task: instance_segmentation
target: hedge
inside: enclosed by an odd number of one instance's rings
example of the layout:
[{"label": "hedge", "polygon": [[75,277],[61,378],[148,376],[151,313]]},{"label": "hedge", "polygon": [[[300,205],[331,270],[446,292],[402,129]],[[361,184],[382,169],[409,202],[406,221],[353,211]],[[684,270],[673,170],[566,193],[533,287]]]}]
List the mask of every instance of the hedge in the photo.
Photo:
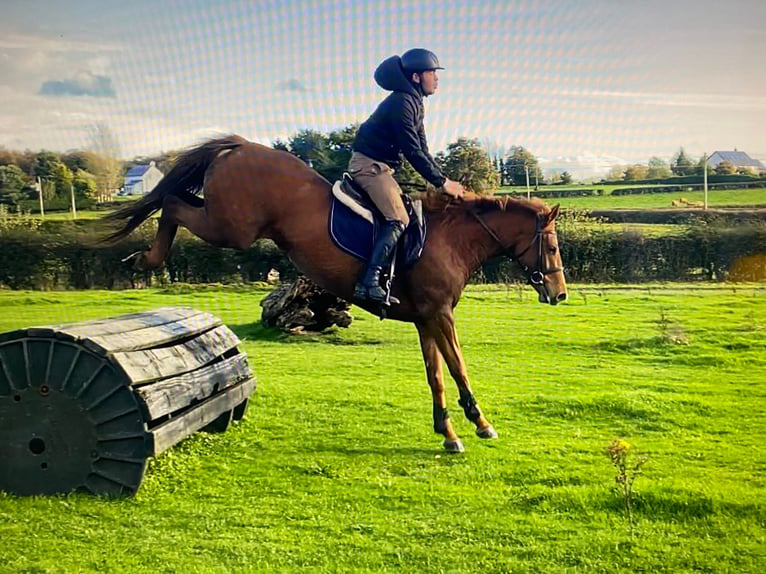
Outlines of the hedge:
[{"label": "hedge", "polygon": [[590,217],[612,223],[674,224],[694,225],[703,223],[731,227],[748,224],[766,223],[766,208],[714,208],[706,209],[685,207],[676,209],[669,208],[655,209],[597,209],[589,211]]},{"label": "hedge", "polygon": [[[598,184],[605,185],[680,185],[686,185],[703,184],[703,175],[674,176],[663,178],[629,181],[621,180],[603,180]],[[707,180],[709,184],[744,183],[752,184],[755,187],[763,187],[766,181],[762,176],[755,176],[740,174],[708,174]]]},{"label": "hedge", "polygon": [[[151,225],[144,226],[136,235],[114,246],[94,245],[89,226],[62,222],[37,229],[0,229],[0,287],[15,289],[58,289],[123,288],[176,283],[225,283],[265,281],[270,270],[275,268],[283,278],[295,278],[299,272],[272,242],[263,239],[244,252],[214,248],[181,231],[165,268],[155,272],[137,272],[119,261],[130,253],[147,247],[156,230]],[[680,235],[656,237],[627,232],[565,224],[559,231],[559,241],[568,280],[579,282],[603,282],[636,283],[655,281],[684,281],[717,280],[759,281],[766,279],[766,224],[751,224],[732,228],[699,222]],[[523,280],[516,264],[500,258],[487,262],[472,278],[473,282],[507,282]]]}]

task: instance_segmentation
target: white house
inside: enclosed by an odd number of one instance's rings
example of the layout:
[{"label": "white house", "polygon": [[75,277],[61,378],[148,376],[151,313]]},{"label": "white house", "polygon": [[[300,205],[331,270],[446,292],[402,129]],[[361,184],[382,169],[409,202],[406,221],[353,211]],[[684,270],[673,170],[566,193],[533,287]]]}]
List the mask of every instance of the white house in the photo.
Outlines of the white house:
[{"label": "white house", "polygon": [[164,175],[156,166],[154,161],[151,161],[149,165],[139,165],[132,168],[126,174],[124,179],[123,190],[123,195],[141,195],[151,192]]},{"label": "white house", "polygon": [[730,163],[736,168],[752,168],[759,172],[766,171],[766,167],[759,160],[751,158],[747,153],[735,149],[734,151],[716,151],[708,157],[708,165],[714,168],[718,166],[721,162],[726,161]]}]

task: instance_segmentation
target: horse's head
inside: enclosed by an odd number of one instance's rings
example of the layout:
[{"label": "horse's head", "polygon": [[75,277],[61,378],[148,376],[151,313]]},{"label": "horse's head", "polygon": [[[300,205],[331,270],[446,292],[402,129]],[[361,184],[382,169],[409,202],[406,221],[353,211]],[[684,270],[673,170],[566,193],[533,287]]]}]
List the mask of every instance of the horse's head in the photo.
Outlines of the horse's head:
[{"label": "horse's head", "polygon": [[534,228],[531,233],[525,234],[515,247],[513,257],[521,266],[528,278],[529,283],[533,286],[538,293],[540,302],[555,305],[567,299],[567,290],[555,227],[555,220],[559,213],[559,205],[551,209],[544,208],[536,214],[536,220]]},{"label": "horse's head", "polygon": [[[467,202],[467,210],[482,226],[494,240],[499,252],[518,262],[527,276],[528,281],[538,293],[540,302],[555,305],[567,299],[567,291],[555,228],[555,220],[559,213],[559,206],[550,209],[539,201],[532,202],[505,198],[493,198],[489,199],[475,199],[471,202]],[[507,218],[508,214],[513,216],[513,225]]]}]

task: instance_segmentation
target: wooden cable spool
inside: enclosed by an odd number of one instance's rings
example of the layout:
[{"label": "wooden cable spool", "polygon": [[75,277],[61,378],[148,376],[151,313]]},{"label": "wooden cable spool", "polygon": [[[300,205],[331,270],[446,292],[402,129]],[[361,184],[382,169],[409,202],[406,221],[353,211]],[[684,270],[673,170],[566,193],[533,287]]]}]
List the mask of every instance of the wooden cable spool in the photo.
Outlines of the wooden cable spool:
[{"label": "wooden cable spool", "polygon": [[63,493],[77,490],[110,495],[134,494],[142,481],[148,460],[199,430],[221,432],[244,415],[255,381],[236,335],[212,314],[188,308],[167,307],[103,320],[48,327],[36,327],[0,334],[0,490],[22,495]]}]

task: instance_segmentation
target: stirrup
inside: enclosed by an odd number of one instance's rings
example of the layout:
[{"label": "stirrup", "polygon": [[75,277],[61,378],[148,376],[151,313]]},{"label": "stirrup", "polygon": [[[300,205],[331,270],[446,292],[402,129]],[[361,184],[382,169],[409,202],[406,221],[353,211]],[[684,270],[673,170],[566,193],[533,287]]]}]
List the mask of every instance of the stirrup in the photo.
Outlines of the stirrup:
[{"label": "stirrup", "polygon": [[401,301],[390,294],[390,291],[387,291],[381,287],[381,289],[384,293],[383,298],[373,297],[370,296],[370,288],[362,284],[358,283],[354,291],[354,297],[360,300],[380,304],[385,306],[398,305]]}]

